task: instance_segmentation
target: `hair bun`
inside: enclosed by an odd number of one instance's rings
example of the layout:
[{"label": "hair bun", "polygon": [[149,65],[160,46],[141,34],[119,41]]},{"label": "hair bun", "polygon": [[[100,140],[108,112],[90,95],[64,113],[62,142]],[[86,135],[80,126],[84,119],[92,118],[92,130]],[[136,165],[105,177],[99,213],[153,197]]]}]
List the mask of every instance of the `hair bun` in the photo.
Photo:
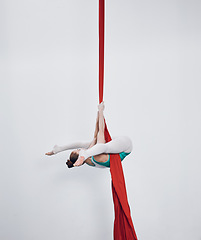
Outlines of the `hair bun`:
[{"label": "hair bun", "polygon": [[67,160],[66,164],[68,167],[69,168],[75,167],[73,165],[73,163],[69,160]]}]

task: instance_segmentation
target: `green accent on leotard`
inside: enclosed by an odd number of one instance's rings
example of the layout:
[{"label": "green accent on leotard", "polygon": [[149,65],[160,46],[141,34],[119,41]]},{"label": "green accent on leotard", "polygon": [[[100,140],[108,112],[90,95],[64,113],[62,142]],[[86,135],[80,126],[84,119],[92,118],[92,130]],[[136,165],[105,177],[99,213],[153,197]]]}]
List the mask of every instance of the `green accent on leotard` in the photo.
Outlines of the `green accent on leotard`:
[{"label": "green accent on leotard", "polygon": [[[109,156],[107,161],[105,162],[99,162],[95,160],[93,156],[92,157],[93,161],[100,165],[107,167],[110,167],[110,154],[108,154]],[[120,153],[119,153],[121,160],[122,162],[124,158],[132,152],[126,153],[127,152],[122,152]]]},{"label": "green accent on leotard", "polygon": [[124,158],[132,152],[126,153],[127,152],[122,152],[120,153],[119,153],[121,160],[122,162]]}]

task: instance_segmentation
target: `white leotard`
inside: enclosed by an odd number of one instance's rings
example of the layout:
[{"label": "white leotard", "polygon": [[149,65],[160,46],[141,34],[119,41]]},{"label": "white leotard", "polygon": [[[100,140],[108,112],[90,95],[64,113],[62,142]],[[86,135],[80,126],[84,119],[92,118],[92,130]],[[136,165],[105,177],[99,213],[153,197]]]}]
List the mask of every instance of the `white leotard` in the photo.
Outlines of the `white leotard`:
[{"label": "white leotard", "polygon": [[[132,150],[133,149],[131,139],[126,136],[123,136],[119,137],[114,137],[110,142],[104,143],[98,143],[92,147],[91,148],[87,148],[90,146],[91,142],[87,142],[83,143],[84,142],[79,142],[62,146],[55,145],[53,149],[53,153],[55,154],[60,152],[63,151],[73,149],[82,148],[79,154],[80,156],[84,156],[85,159],[94,156],[104,153],[110,154],[111,153],[122,153],[120,152],[130,153]],[[98,164],[91,158],[92,163],[96,166],[95,167],[101,168],[105,168],[106,167],[99,164]]]},{"label": "white leotard", "polygon": [[119,137],[113,138],[110,142],[104,143],[98,143],[92,147],[88,149],[81,149],[79,156],[84,156],[85,160],[86,159],[89,157],[98,155],[104,153],[108,153],[108,154],[112,153],[117,154],[121,152],[123,152],[130,153],[132,150],[133,149],[131,139],[125,136],[121,136],[123,137]]}]

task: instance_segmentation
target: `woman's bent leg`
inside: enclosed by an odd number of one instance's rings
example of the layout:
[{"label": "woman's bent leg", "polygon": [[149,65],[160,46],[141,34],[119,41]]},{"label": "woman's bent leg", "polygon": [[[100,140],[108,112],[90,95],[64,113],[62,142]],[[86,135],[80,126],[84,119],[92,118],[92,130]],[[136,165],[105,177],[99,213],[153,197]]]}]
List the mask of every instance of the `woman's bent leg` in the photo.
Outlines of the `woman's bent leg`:
[{"label": "woman's bent leg", "polygon": [[115,138],[111,141],[105,144],[106,146],[106,152],[104,153],[114,153],[127,152],[127,153],[131,152],[133,147],[132,146],[132,142],[129,137],[125,136],[121,136],[123,137],[119,137]]},{"label": "woman's bent leg", "polygon": [[114,153],[127,152],[127,153],[132,151],[132,143],[129,137],[118,137],[105,144],[103,143],[98,143],[90,149],[84,150],[81,153],[80,151],[80,155],[85,157],[86,160],[89,157],[98,155],[104,153]]}]

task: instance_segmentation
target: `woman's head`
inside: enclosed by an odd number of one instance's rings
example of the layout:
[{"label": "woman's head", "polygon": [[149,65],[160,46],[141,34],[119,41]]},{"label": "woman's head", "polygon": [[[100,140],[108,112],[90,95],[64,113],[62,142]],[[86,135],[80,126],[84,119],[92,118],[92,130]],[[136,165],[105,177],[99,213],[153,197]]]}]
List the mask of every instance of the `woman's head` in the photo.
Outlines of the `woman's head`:
[{"label": "woman's head", "polygon": [[73,165],[77,160],[79,156],[79,150],[74,150],[76,151],[72,151],[70,155],[70,159],[67,160],[66,164],[68,167],[69,168],[75,167]]}]

